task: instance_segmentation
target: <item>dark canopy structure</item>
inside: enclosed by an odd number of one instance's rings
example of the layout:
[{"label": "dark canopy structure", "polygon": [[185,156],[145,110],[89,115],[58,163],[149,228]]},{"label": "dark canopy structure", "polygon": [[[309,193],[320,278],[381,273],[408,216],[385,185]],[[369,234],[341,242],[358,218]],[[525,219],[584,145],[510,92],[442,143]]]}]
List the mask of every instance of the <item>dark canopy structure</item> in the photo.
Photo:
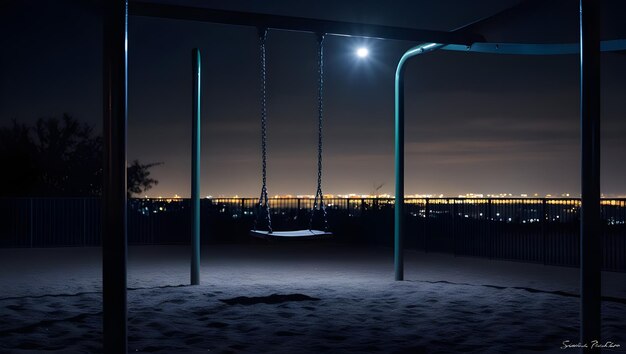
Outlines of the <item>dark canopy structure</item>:
[{"label": "dark canopy structure", "polygon": [[[258,27],[278,30],[312,32],[321,35],[356,36],[407,41],[417,45],[400,57],[396,78],[396,155],[395,258],[396,280],[403,280],[404,141],[403,70],[408,58],[435,50],[459,50],[484,53],[545,55],[564,54],[580,55],[580,73],[581,171],[582,200],[581,235],[581,343],[600,338],[600,237],[593,237],[600,233],[600,50],[622,51],[626,49],[624,27],[619,25],[620,12],[611,10],[618,1],[578,0],[560,1],[518,0],[496,1],[479,11],[474,2],[458,1],[455,12],[473,14],[472,18],[450,19],[441,12],[447,10],[426,0],[411,1],[411,6],[420,10],[413,25],[386,23],[365,23],[361,21],[303,17],[299,14],[265,13],[256,9],[197,7],[182,5],[178,2],[112,0],[104,2],[103,101],[105,157],[103,203],[103,317],[104,353],[127,353],[126,256],[127,252],[126,195],[127,53],[128,22],[134,15]],[[199,284],[199,229],[193,227],[192,244],[194,248],[192,267],[192,283]],[[198,134],[194,134],[193,200],[199,199]],[[199,132],[199,76],[195,83],[194,132]],[[196,68],[199,74],[199,52],[194,52]],[[419,27],[420,21],[431,21],[428,26]],[[434,22],[445,19],[446,25],[439,25]],[[200,220],[196,209],[194,224]]]}]

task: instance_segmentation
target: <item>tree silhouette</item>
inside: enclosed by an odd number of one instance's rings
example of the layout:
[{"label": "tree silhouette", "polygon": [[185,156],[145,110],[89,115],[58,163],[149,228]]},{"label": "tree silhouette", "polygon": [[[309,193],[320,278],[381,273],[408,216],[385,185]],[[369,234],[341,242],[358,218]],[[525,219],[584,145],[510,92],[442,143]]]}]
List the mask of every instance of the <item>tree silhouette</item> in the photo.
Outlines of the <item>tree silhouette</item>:
[{"label": "tree silhouette", "polygon": [[139,194],[148,190],[152,188],[152,186],[158,184],[158,180],[153,179],[149,177],[150,173],[149,168],[163,164],[161,163],[156,163],[142,164],[137,160],[135,160],[128,166],[127,171],[128,180],[127,189],[127,194],[129,198],[134,194]]},{"label": "tree silhouette", "polygon": [[102,142],[100,137],[93,136],[91,127],[86,124],[82,124],[68,115],[64,115],[61,119],[54,118],[40,119],[35,124],[34,130],[37,163],[40,167],[39,193],[49,196],[71,196],[98,195],[101,191],[102,167]]},{"label": "tree silhouette", "polygon": [[[0,128],[0,166],[4,167],[4,172],[0,174],[1,195],[14,197],[19,196],[38,196],[42,197],[65,196],[97,196],[102,194],[102,162],[103,150],[102,137],[94,135],[92,127],[81,123],[65,113],[60,119],[54,117],[38,119],[34,126],[30,127],[13,120],[11,126]],[[128,190],[129,196],[135,193],[140,193],[149,189],[159,181],[149,177],[150,173],[149,169],[161,163],[142,164],[136,160],[128,168]]]}]

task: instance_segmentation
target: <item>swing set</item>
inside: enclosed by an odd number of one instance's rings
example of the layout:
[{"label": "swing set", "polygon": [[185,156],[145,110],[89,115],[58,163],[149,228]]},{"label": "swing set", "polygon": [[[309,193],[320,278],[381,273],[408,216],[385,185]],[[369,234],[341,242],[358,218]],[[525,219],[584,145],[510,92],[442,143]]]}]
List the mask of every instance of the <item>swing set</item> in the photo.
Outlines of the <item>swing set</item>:
[{"label": "swing set", "polygon": [[[579,0],[579,43],[555,44],[490,43],[479,33],[481,25],[493,19],[510,20],[512,14],[527,5],[553,3],[534,0],[522,0],[519,4],[450,32],[245,12],[136,1],[120,0],[104,1],[103,73],[104,111],[103,118],[104,164],[103,205],[103,307],[103,321],[104,353],[123,353],[127,351],[126,274],[127,270],[126,179],[127,63],[127,40],[129,15],[209,22],[260,28],[262,89],[261,108],[262,182],[255,225],[250,232],[253,236],[266,238],[313,237],[330,236],[322,190],[323,59],[323,39],[325,35],[354,36],[424,43],[406,51],[399,61],[395,77],[395,171],[396,181],[394,242],[395,280],[404,280],[403,254],[404,222],[404,66],[411,57],[437,50],[448,50],[500,54],[536,55],[575,54],[580,55],[581,189],[581,278],[580,312],[581,316],[580,340],[585,343],[600,337],[601,321],[600,313],[601,303],[600,283],[602,254],[597,235],[601,232],[600,215],[600,51],[626,51],[626,40],[600,41],[600,0]],[[308,230],[274,231],[271,225],[271,213],[267,192],[267,130],[265,52],[266,32],[268,28],[282,30],[318,33],[318,177],[316,194]],[[200,239],[199,234],[200,217],[199,206],[200,51],[194,50],[194,96],[192,154],[192,245],[191,284],[199,284]],[[313,229],[313,215],[316,210],[323,212],[324,224],[321,230]],[[261,212],[265,213],[265,227],[261,228]]]}]

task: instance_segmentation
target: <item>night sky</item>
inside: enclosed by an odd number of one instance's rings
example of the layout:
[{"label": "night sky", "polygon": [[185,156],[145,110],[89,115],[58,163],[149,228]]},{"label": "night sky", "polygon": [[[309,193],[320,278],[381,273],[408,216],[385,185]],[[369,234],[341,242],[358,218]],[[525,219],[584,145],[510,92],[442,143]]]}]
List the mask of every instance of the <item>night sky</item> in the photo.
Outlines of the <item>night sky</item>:
[{"label": "night sky", "polygon": [[[437,52],[413,59],[406,72],[407,193],[455,195],[469,193],[579,194],[579,56],[529,57]],[[129,90],[128,159],[165,163],[152,171],[160,183],[147,194],[151,196],[189,196],[191,115],[191,48],[200,47],[203,57],[202,195],[257,196],[260,190],[260,141],[258,43],[255,28],[137,17],[129,19]],[[66,112],[93,125],[99,133],[102,125],[101,18],[95,1],[30,1],[0,4],[0,124],[5,125],[13,118],[25,122]],[[336,194],[372,194],[375,185],[383,185],[379,192],[393,194],[393,80],[396,64],[403,52],[417,43],[330,36],[326,39],[324,192]],[[270,31],[268,39],[269,194],[314,194],[316,174],[316,42],[314,34]],[[431,29],[450,30],[499,11],[519,1],[393,1],[333,1],[185,1],[189,4],[289,15],[375,23]],[[602,192],[607,195],[626,195],[626,54],[607,53],[602,55],[602,163]],[[524,26],[530,34],[566,32],[568,42],[577,40],[577,1],[563,1],[568,13],[557,13],[546,29],[531,21]],[[370,47],[370,57],[362,61],[353,54],[356,48],[363,45]],[[510,30],[512,39],[524,38],[524,30]]]}]

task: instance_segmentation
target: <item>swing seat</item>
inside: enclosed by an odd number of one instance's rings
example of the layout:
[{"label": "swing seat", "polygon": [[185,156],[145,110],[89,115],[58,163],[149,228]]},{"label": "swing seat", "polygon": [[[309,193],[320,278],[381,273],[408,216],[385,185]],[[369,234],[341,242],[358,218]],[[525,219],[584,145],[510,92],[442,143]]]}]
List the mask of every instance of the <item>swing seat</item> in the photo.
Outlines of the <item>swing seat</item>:
[{"label": "swing seat", "polygon": [[[267,31],[264,29],[259,31],[261,62],[261,136],[262,168],[262,183],[261,194],[259,198],[258,205],[259,211],[264,208],[267,215],[267,226],[271,229],[271,216],[268,198],[266,179],[267,151],[266,147],[267,139],[266,128],[267,114],[266,83],[266,56],[265,44]],[[318,94],[318,150],[317,188],[312,213],[318,207],[318,197],[320,202],[319,207],[324,213],[324,217],[325,225],[329,225],[323,200],[322,185],[322,130],[323,112],[322,108],[323,98],[323,40],[324,36],[318,36],[318,63],[319,67]],[[289,239],[319,239],[328,237],[334,235],[330,232],[326,231],[308,229],[287,231],[272,231],[256,230],[256,221],[251,231],[249,232],[251,236],[268,240]],[[257,220],[258,220],[260,213],[257,213]],[[311,225],[312,223],[312,214],[311,215]]]},{"label": "swing seat", "polygon": [[275,231],[271,232],[264,230],[250,230],[250,235],[256,237],[266,239],[276,239],[309,238],[322,238],[332,236],[332,232],[326,231],[316,230],[312,230],[304,229],[306,230],[282,231]]}]

